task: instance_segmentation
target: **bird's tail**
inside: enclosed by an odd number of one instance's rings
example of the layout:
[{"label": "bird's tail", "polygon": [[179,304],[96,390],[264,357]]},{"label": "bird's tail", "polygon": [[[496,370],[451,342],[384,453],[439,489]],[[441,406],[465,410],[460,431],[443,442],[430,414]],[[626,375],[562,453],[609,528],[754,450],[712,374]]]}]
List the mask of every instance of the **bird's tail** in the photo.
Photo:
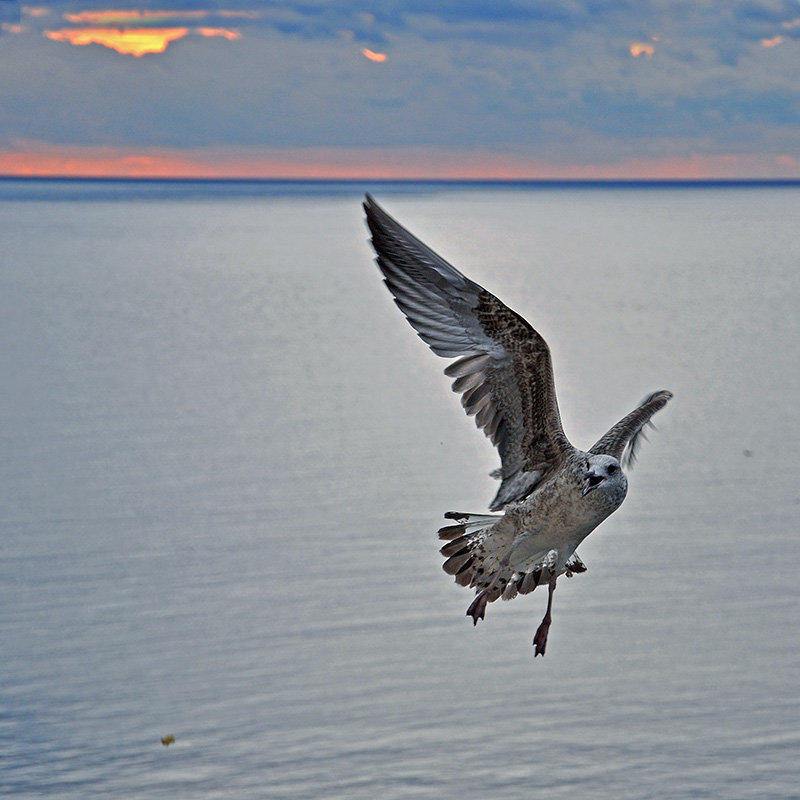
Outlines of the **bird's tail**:
[{"label": "bird's tail", "polygon": [[504,515],[492,515],[449,512],[444,516],[457,522],[439,529],[439,538],[448,541],[439,551],[446,559],[443,565],[444,572],[454,576],[458,585],[474,587],[477,592],[488,590],[487,601],[492,602],[500,597],[506,600],[512,599],[518,594],[526,594],[561,574],[566,573],[568,577],[586,571],[586,567],[575,552],[561,570],[556,571],[556,550],[543,550],[539,553],[529,553],[525,569],[516,571],[508,565],[508,554],[514,546],[515,533],[511,526],[497,525]]},{"label": "bird's tail", "polygon": [[447,525],[438,531],[439,538],[449,542],[440,549],[441,554],[446,557],[443,567],[445,572],[454,576],[457,583],[464,586],[470,585],[479,569],[483,573],[484,549],[483,545],[492,527],[501,519],[503,515],[494,515],[447,512],[445,518],[454,520],[457,524]]}]

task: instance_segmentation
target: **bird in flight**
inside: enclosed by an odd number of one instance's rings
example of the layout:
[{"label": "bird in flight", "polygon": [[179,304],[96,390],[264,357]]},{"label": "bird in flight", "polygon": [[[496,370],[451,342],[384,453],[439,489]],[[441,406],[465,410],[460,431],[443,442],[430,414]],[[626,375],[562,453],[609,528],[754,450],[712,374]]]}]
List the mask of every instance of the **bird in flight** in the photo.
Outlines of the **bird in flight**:
[{"label": "bird in flight", "polygon": [[460,585],[475,588],[476,595],[467,612],[475,624],[484,617],[487,603],[529,593],[541,585],[548,585],[547,611],[533,639],[534,656],[545,654],[551,619],[553,595],[558,577],[587,570],[575,549],[601,523],[623,503],[628,487],[623,468],[632,465],[645,425],[673,396],[668,390],[653,392],[602,436],[587,452],[574,447],[565,436],[558,410],[550,351],[544,339],[530,324],[484,288],[470,280],[392,218],[367,193],[364,208],[378,264],[393,299],[418,334],[437,356],[455,360],[443,371],[454,380],[452,390],[461,395],[461,404],[498,450],[502,466],[492,474],[502,481],[489,509],[503,514],[445,513],[445,518],[454,522],[439,530],[439,538],[447,542],[440,551],[446,558],[442,568]]}]

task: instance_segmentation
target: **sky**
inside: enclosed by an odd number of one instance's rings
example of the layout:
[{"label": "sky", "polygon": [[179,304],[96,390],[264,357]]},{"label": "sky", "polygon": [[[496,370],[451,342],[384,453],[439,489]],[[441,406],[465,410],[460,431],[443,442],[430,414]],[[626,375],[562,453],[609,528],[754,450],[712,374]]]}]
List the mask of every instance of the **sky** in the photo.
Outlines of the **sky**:
[{"label": "sky", "polygon": [[800,178],[800,0],[444,0],[440,2],[343,0],[179,2],[74,2],[24,3],[0,0],[0,175],[289,178]]}]

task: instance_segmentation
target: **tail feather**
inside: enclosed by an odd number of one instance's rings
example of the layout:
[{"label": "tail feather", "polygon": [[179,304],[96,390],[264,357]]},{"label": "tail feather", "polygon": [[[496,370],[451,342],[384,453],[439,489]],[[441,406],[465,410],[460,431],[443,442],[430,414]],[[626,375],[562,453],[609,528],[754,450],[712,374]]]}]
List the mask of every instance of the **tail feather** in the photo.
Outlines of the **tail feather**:
[{"label": "tail feather", "polygon": [[498,525],[505,515],[495,515],[448,512],[445,517],[457,523],[439,529],[439,538],[447,541],[439,550],[444,559],[443,570],[453,576],[457,584],[475,589],[477,595],[467,613],[475,621],[483,618],[486,605],[499,599],[510,600],[519,595],[527,594],[564,573],[570,578],[572,574],[586,571],[586,567],[575,552],[559,571],[557,550],[551,549],[529,554],[523,563],[509,564],[509,554],[514,546],[515,532],[511,525]]},{"label": "tail feather", "polygon": [[444,562],[443,567],[444,571],[451,575],[458,575],[461,571],[469,568],[473,557],[468,548],[463,554],[453,555]]},{"label": "tail feather", "polygon": [[442,555],[447,557],[459,555],[468,551],[470,543],[470,534],[464,534],[452,540],[439,550]]},{"label": "tail feather", "polygon": [[[456,524],[443,527],[439,531],[439,538],[448,541],[440,550],[441,555],[446,557],[443,567],[444,571],[453,576],[458,584],[464,586],[474,586],[483,580],[491,566],[487,561],[485,542],[492,533],[492,529],[503,515],[495,515],[448,512],[444,517],[456,521]],[[498,597],[504,587],[499,587]]]},{"label": "tail feather", "polygon": [[495,515],[477,514],[453,512],[448,512],[443,516],[447,519],[456,520],[458,524],[445,526],[439,529],[438,535],[441,540],[450,540],[480,531],[493,525],[503,516],[501,515]]}]

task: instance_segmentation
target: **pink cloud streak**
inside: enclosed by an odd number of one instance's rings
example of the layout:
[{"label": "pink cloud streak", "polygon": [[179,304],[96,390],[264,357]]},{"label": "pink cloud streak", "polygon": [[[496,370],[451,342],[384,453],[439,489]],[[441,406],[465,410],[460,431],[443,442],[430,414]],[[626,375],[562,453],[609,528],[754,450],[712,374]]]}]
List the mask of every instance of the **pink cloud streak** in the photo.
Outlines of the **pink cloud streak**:
[{"label": "pink cloud streak", "polygon": [[422,148],[258,148],[231,150],[150,148],[137,150],[111,147],[59,146],[40,143],[23,143],[13,148],[0,149],[0,175],[19,177],[80,177],[282,179],[470,179],[499,180],[552,179],[673,179],[800,178],[800,158],[791,155],[765,156],[718,155],[626,160],[610,164],[550,163],[520,156],[475,151]]}]

